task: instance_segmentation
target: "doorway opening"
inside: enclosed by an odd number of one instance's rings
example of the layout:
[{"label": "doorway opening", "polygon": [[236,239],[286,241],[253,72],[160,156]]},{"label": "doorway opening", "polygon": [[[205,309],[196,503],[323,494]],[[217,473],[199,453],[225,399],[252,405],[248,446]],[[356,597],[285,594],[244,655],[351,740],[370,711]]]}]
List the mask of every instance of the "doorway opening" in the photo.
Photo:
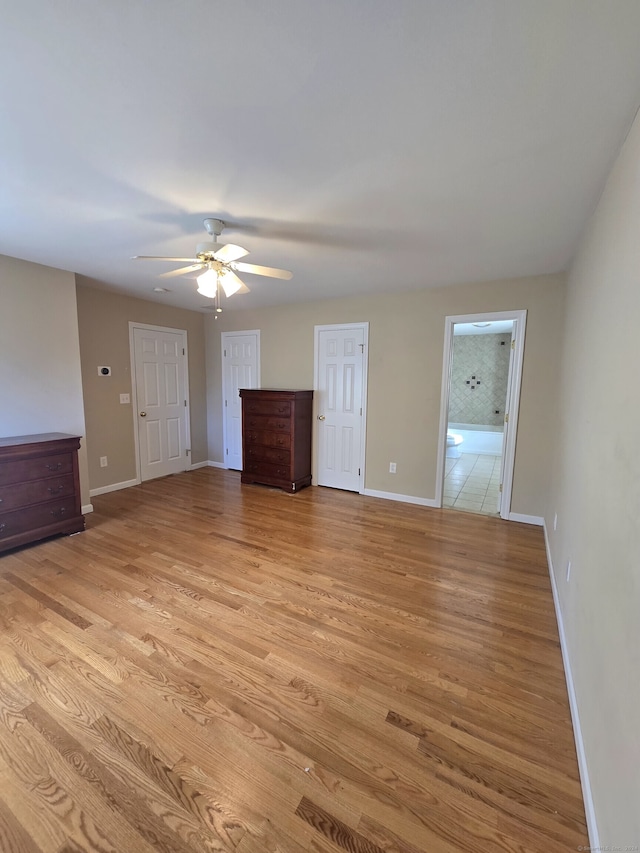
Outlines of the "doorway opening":
[{"label": "doorway opening", "polygon": [[524,338],[526,311],[447,317],[445,336],[445,352],[443,378],[443,395],[438,466],[438,500],[440,506],[508,519],[510,512]]}]

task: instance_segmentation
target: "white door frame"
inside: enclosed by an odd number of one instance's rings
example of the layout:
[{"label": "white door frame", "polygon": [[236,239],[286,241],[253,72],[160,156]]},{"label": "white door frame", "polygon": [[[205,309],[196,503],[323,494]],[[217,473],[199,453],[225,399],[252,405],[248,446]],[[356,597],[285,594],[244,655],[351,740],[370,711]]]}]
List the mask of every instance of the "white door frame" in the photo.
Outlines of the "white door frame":
[{"label": "white door frame", "polygon": [[256,349],[256,388],[261,388],[261,363],[260,340],[260,329],[255,330],[226,331],[221,333],[221,352],[222,374],[222,413],[223,435],[223,462],[222,467],[229,470],[229,466],[226,453],[224,452],[227,447],[227,430],[225,406],[225,400],[227,400],[224,355],[225,351],[226,341],[232,337],[246,335],[256,335],[257,340]]},{"label": "white door frame", "polygon": [[506,520],[510,516],[517,429],[524,351],[527,310],[522,310],[447,316],[445,320],[445,332],[443,366],[440,419],[435,498],[437,507],[442,507],[448,418],[451,374],[453,359],[454,324],[465,323],[492,322],[510,320],[515,321],[515,348],[512,355],[510,398],[506,402],[506,411],[509,417],[509,426],[505,445],[503,449],[503,478],[500,505],[500,516]]},{"label": "white door frame", "polygon": [[[363,330],[364,351],[362,379],[362,423],[360,447],[360,459],[359,464],[360,474],[358,486],[358,494],[364,494],[365,481],[366,441],[366,433],[368,390],[368,362],[369,340],[369,321],[364,322],[321,325],[314,326],[314,385],[313,416],[316,421],[318,401],[317,394],[319,386],[319,357],[320,333],[324,331],[343,330],[356,328]],[[318,441],[317,430],[313,429],[312,434],[312,484],[317,485],[318,477]]]},{"label": "white door frame", "polygon": [[135,352],[134,329],[139,329],[180,334],[182,338],[182,345],[184,352],[183,375],[186,404],[185,411],[186,418],[185,423],[185,441],[187,456],[185,471],[191,467],[190,414],[189,378],[187,335],[187,330],[166,327],[129,321],[130,363],[132,392],[131,396],[134,431],[134,440],[136,471],[136,484],[142,483],[138,423],[138,410]]}]

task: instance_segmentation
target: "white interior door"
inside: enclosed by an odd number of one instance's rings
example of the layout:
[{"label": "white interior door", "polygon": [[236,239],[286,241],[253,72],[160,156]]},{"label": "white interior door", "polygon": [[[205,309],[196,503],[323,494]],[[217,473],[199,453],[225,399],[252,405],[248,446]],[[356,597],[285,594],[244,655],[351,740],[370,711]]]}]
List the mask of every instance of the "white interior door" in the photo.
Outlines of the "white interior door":
[{"label": "white interior door", "polygon": [[135,394],[137,406],[137,417],[140,475],[142,481],[183,471],[188,468],[187,445],[187,419],[188,415],[186,385],[185,356],[186,333],[152,328],[133,327]]},{"label": "white interior door", "polygon": [[366,325],[360,324],[352,326],[320,327],[316,329],[316,396],[318,451],[318,485],[361,492],[364,471],[363,448],[366,377]]},{"label": "white interior door", "polygon": [[259,387],[259,352],[260,332],[256,331],[232,333],[222,333],[223,379],[223,388],[224,408],[223,427],[225,451],[224,468],[242,470],[242,411],[239,390],[244,388],[250,389]]}]

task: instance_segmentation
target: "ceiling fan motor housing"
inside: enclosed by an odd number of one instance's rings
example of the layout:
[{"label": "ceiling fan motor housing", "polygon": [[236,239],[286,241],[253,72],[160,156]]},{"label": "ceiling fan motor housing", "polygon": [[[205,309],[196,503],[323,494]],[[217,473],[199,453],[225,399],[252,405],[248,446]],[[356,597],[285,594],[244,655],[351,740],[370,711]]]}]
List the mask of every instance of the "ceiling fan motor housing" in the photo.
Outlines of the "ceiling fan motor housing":
[{"label": "ceiling fan motor housing", "polygon": [[221,244],[209,242],[203,242],[196,245],[196,257],[200,258],[201,257],[213,258],[215,252],[222,248]]}]

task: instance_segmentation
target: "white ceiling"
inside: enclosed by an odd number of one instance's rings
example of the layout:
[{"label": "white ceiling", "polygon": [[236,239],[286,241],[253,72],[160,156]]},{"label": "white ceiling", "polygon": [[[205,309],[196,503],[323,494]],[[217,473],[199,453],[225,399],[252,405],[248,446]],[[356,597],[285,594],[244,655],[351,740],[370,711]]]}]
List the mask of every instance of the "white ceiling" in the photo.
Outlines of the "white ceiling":
[{"label": "white ceiling", "polygon": [[[195,310],[205,303],[190,279],[159,280],[156,275],[173,267],[129,260],[135,254],[190,256],[205,235],[202,218],[213,215],[235,223],[222,237],[250,249],[249,262],[288,268],[295,273],[290,283],[245,275],[252,294],[232,297],[227,309],[560,271],[566,267],[640,101],[640,3],[636,0],[291,0],[207,0],[110,0],[24,0],[3,3],[0,37],[0,253],[72,270],[103,286]],[[152,292],[161,283],[173,290],[167,295]]]}]

